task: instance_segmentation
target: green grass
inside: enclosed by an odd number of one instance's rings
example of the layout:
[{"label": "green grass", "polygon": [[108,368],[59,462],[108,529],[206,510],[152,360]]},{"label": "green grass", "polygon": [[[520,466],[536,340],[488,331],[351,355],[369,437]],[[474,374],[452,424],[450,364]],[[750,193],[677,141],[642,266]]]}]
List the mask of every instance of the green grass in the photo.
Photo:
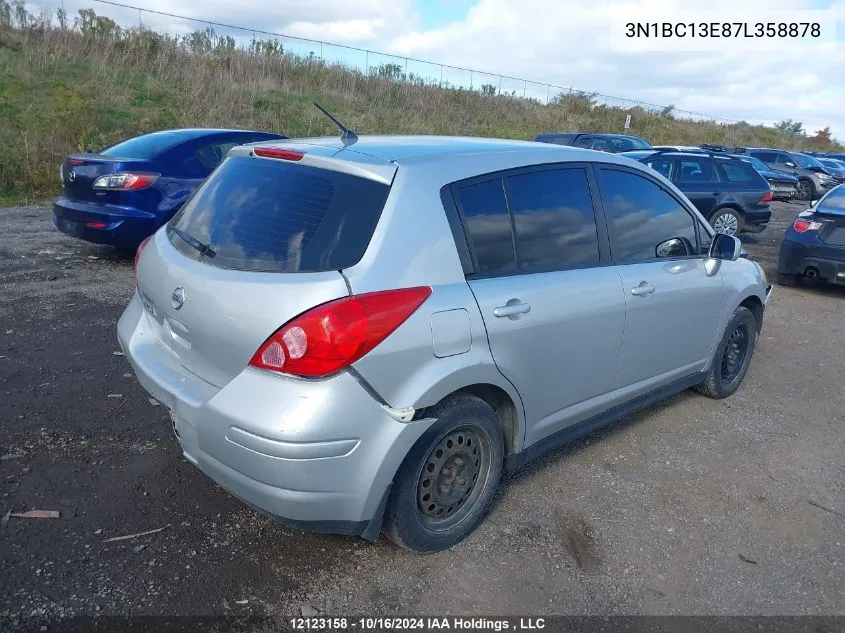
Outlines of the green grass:
[{"label": "green grass", "polygon": [[364,75],[359,71],[278,52],[241,50],[209,31],[180,40],[146,31],[119,31],[105,23],[78,29],[60,29],[38,19],[23,29],[0,24],[0,155],[0,205],[40,200],[55,194],[59,186],[57,167],[68,153],[98,147],[128,136],[173,127],[235,127],[278,131],[295,137],[338,133],[312,105],[316,100],[359,133],[449,134],[528,139],[543,131],[589,131],[622,132],[626,114],[633,114],[633,132],[655,143],[761,145],[800,149],[809,148],[809,139],[784,135],[772,128],[743,124],[727,125],[682,120],[637,108],[625,110],[596,103],[588,94],[559,95],[550,105],[503,95],[485,95],[464,89],[441,88],[412,77],[393,79]]}]

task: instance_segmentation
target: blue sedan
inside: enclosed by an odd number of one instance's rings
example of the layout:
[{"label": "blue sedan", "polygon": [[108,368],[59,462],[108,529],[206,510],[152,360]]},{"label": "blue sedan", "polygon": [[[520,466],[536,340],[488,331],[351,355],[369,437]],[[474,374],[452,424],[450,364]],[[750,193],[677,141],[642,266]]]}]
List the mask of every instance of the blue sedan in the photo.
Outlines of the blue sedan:
[{"label": "blue sedan", "polygon": [[248,143],[288,138],[280,134],[238,130],[206,129],[180,129],[156,132],[124,140],[93,153],[74,154],[67,157],[61,168],[62,194],[53,201],[54,224],[61,232],[91,242],[132,250],[170,219],[195,190],[222,161],[231,147]]}]

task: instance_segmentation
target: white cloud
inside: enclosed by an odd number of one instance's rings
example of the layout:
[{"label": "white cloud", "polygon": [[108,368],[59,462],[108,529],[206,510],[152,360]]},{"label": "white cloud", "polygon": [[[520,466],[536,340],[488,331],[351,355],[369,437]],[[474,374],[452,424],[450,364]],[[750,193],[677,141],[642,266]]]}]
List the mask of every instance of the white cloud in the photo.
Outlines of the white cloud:
[{"label": "white cloud", "polygon": [[[633,53],[610,52],[610,15],[621,8],[632,9],[646,22],[666,15],[665,10],[692,8],[689,3],[681,2],[639,0],[634,2],[582,4],[529,0],[478,0],[463,20],[432,31],[403,33],[387,43],[391,52],[520,77],[658,104],[673,104],[679,108],[734,119],[768,123],[787,118],[803,121],[810,132],[830,124],[837,136],[845,141],[845,77],[841,53],[793,52],[748,53],[744,52]],[[805,0],[747,0],[741,4],[745,11],[786,10],[820,8]],[[705,5],[717,21],[738,4],[733,0],[712,0]],[[839,1],[839,33],[845,33],[845,1]]]}]

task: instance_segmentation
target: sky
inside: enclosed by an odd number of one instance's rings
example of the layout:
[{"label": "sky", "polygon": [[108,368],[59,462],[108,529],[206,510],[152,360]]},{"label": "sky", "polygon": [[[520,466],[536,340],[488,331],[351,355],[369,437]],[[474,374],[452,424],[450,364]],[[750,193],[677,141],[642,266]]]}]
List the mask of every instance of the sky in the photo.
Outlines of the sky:
[{"label": "sky", "polygon": [[[830,125],[834,136],[845,142],[845,0],[708,0],[705,4],[694,0],[256,0],[146,0],[142,3],[117,0],[145,8],[288,35],[325,41],[483,71],[491,75],[446,69],[442,78],[458,85],[499,84],[499,74],[677,108],[724,118],[771,125],[786,118],[802,122],[809,133]],[[616,52],[610,49],[610,18],[623,9],[649,21],[685,10],[701,10],[702,5],[719,21],[739,4],[750,16],[764,15],[767,10],[827,9],[836,11],[836,50],[747,52],[732,49],[704,52]],[[121,23],[138,24],[139,14],[90,0],[40,0],[37,5],[55,8],[62,2],[70,14],[86,6]],[[302,44],[297,48],[363,67],[397,60],[314,44]],[[139,18],[146,26],[171,32],[186,32],[199,26],[173,18],[143,14]],[[500,87],[543,100],[551,91],[542,86],[505,79]],[[440,68],[410,61],[407,70],[437,79]]]}]

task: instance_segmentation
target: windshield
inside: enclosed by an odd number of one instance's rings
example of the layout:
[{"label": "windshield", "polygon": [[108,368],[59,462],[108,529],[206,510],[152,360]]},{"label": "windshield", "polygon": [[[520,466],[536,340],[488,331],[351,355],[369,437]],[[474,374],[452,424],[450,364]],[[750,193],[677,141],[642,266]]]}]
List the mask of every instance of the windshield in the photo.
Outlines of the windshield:
[{"label": "windshield", "polygon": [[811,156],[798,153],[791,153],[790,156],[800,168],[806,169],[817,168],[823,168],[823,165],[818,160]]},{"label": "windshield", "polygon": [[839,170],[844,167],[836,161],[831,159],[818,159],[823,166]]},{"label": "windshield", "polygon": [[635,137],[621,137],[623,138],[618,140],[624,139],[624,143],[626,146],[629,142],[632,149],[639,150],[643,150],[652,149],[651,145],[642,139]]},{"label": "windshield", "polygon": [[771,171],[763,162],[756,158],[748,156],[736,156],[746,162],[751,164],[757,171]]}]

